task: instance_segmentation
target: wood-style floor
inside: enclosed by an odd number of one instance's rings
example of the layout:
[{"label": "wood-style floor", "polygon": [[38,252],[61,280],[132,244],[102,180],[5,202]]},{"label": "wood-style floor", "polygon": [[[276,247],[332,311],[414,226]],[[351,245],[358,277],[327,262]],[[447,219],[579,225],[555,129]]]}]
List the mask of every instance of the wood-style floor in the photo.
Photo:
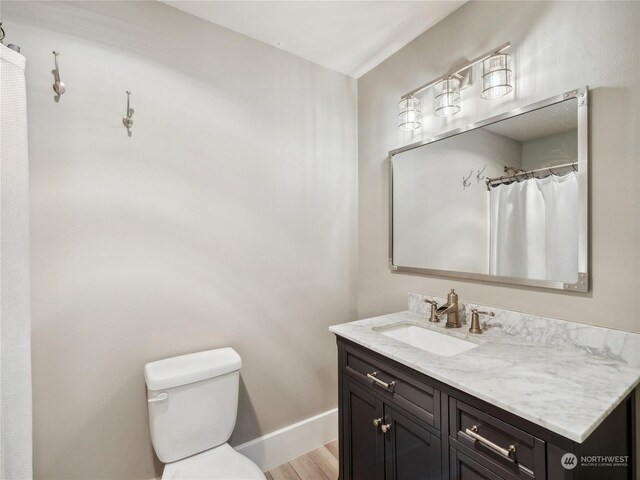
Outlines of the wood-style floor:
[{"label": "wood-style floor", "polygon": [[265,473],[267,480],[336,480],[338,477],[338,445],[336,440],[312,451],[289,462],[279,466]]}]

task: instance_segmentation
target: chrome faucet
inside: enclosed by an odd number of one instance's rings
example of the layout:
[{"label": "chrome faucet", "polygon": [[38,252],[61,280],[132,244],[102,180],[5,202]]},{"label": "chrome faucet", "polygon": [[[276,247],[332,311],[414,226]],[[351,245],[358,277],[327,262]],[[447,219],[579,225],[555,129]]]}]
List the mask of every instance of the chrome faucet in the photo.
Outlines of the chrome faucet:
[{"label": "chrome faucet", "polygon": [[447,297],[447,303],[439,307],[435,312],[438,317],[444,314],[448,315],[447,316],[447,320],[444,327],[451,328],[459,328],[462,326],[459,319],[459,313],[458,296],[453,288],[451,291]]}]

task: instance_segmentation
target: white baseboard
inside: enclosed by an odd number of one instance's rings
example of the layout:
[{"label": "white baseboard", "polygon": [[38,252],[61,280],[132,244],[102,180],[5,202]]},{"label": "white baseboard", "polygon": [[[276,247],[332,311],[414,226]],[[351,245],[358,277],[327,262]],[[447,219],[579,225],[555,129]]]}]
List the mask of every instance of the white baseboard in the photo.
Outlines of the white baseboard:
[{"label": "white baseboard", "polygon": [[267,471],[334,440],[338,437],[338,409],[336,408],[304,420],[235,447],[236,450],[250,459],[264,471]]}]

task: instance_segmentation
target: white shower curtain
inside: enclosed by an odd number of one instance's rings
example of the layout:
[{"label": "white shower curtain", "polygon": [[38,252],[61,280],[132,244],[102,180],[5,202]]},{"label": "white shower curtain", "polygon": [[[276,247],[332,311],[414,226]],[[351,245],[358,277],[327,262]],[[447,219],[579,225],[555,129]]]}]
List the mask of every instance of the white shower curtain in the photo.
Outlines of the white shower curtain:
[{"label": "white shower curtain", "polygon": [[25,57],[0,45],[0,233],[0,287],[1,292],[0,315],[0,479],[32,479],[32,421],[29,276],[27,119],[26,112]]},{"label": "white shower curtain", "polygon": [[542,179],[536,178],[490,188],[490,273],[495,275],[566,282],[573,283],[577,282],[578,262],[577,252],[578,238],[578,190],[577,173],[573,172],[560,177],[552,175]]}]

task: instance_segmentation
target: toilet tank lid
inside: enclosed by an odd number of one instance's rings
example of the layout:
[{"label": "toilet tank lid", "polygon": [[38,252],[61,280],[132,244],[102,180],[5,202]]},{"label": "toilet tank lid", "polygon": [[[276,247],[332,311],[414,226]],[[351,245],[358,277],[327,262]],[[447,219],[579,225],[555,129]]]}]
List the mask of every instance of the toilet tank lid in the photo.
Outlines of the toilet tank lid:
[{"label": "toilet tank lid", "polygon": [[147,363],[144,368],[144,373],[146,384],[149,390],[163,390],[204,380],[239,370],[242,365],[241,357],[235,350],[229,347],[216,349],[184,355]]}]

